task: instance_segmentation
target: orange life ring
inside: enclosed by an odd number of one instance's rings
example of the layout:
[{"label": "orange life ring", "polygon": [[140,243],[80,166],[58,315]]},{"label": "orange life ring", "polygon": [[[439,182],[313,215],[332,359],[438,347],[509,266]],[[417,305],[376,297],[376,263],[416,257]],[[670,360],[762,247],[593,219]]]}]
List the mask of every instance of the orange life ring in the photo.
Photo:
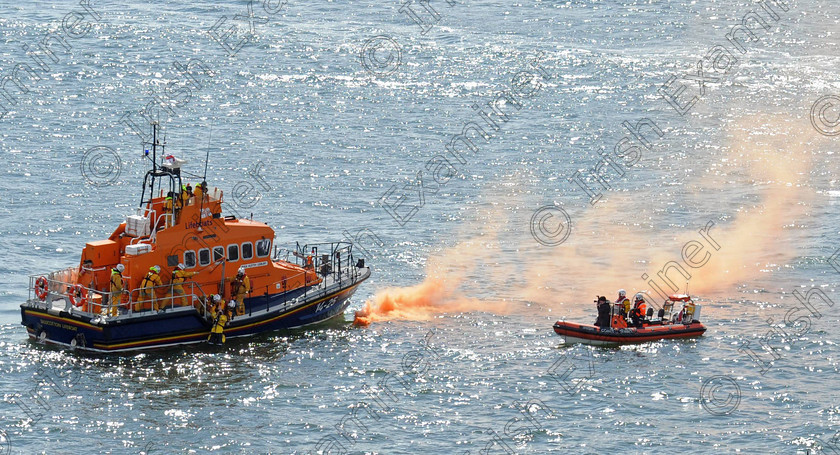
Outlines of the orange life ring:
[{"label": "orange life ring", "polygon": [[86,311],[88,300],[88,291],[85,287],[80,284],[76,284],[72,289],[69,296],[71,304],[77,308],[81,308]]},{"label": "orange life ring", "polygon": [[37,297],[42,301],[44,301],[48,293],[48,285],[47,281],[45,277],[41,276],[35,281],[34,292]]}]

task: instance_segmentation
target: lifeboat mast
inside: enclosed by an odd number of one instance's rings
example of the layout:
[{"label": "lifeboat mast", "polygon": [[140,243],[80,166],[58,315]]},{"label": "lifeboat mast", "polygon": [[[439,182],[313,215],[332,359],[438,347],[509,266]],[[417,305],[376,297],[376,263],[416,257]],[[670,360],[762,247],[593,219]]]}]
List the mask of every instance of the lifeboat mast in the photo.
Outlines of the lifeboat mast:
[{"label": "lifeboat mast", "polygon": [[[157,151],[157,147],[161,147],[162,154],[164,154],[166,142],[160,143],[158,139],[158,122],[152,122],[153,135],[152,142],[143,142],[144,148],[144,157],[148,157],[149,150],[145,147],[151,145],[152,156],[151,159],[152,165],[152,169],[146,172],[143,182],[140,205],[142,209],[144,204],[150,205],[154,198],[155,180],[169,177],[169,193],[173,199],[173,205],[176,201],[176,196],[180,197],[182,185],[180,169],[180,166],[168,166],[164,165],[158,166],[156,161]],[[157,186],[162,190],[163,185],[160,181]],[[147,185],[149,189],[148,198],[146,198],[146,191]]]}]

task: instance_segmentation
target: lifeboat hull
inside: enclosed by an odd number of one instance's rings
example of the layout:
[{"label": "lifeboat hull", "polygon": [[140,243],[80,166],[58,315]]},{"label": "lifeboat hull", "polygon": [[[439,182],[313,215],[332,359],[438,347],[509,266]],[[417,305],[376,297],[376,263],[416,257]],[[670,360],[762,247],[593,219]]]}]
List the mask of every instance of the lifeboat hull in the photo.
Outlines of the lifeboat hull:
[{"label": "lifeboat hull", "polygon": [[[212,322],[190,306],[145,316],[102,321],[88,315],[64,311],[49,310],[24,304],[21,307],[22,324],[26,327],[30,339],[38,342],[94,352],[124,352],[144,350],[207,342]],[[246,314],[242,316],[235,316],[224,330],[226,338],[242,337],[279,330],[300,328],[320,323],[341,315],[349,305],[349,300],[361,283],[371,275],[368,268],[356,281],[332,292],[316,292],[261,296],[245,300]]]},{"label": "lifeboat hull", "polygon": [[554,331],[559,335],[564,337],[567,343],[580,343],[598,346],[613,346],[627,344],[635,344],[666,339],[689,338],[702,336],[706,330],[705,326],[699,321],[695,321],[690,324],[647,325],[641,328],[606,329],[602,330],[595,325],[581,324],[571,322],[559,321],[554,324]]}]

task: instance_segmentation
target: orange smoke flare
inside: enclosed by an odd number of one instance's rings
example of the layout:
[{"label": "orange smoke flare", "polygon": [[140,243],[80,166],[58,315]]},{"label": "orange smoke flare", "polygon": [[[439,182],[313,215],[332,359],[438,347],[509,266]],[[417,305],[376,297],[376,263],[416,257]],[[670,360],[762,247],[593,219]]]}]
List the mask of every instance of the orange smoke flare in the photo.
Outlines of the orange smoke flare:
[{"label": "orange smoke flare", "polygon": [[[718,198],[730,189],[734,175],[740,174],[759,199],[749,206],[738,208],[730,223],[722,220],[712,212],[709,217],[673,232],[655,232],[645,218],[650,211],[651,194],[627,195],[617,193],[575,218],[574,233],[569,241],[558,247],[546,248],[522,233],[530,211],[517,209],[535,206],[524,200],[531,193],[518,174],[495,187],[510,193],[489,195],[490,208],[473,222],[464,224],[456,238],[470,238],[454,247],[429,257],[424,282],[413,286],[380,290],[356,315],[354,323],[363,326],[379,320],[428,320],[443,312],[480,311],[505,314],[513,310],[512,301],[536,303],[545,308],[556,308],[564,304],[588,302],[593,295],[609,295],[622,287],[631,294],[651,288],[640,276],[645,272],[652,276],[670,261],[681,261],[681,249],[686,241],[696,239],[701,228],[712,218],[715,222],[710,235],[722,246],[701,269],[691,269],[690,290],[707,295],[729,294],[734,287],[758,278],[769,269],[793,259],[798,253],[788,245],[798,229],[790,223],[807,215],[807,204],[814,192],[806,183],[809,176],[811,154],[818,140],[805,122],[785,116],[757,115],[743,119],[729,128],[729,155],[718,163],[712,163],[712,172],[684,182],[692,188],[686,197]],[[465,236],[466,230],[481,226],[483,234]],[[644,206],[639,205],[639,198],[647,198]]]}]

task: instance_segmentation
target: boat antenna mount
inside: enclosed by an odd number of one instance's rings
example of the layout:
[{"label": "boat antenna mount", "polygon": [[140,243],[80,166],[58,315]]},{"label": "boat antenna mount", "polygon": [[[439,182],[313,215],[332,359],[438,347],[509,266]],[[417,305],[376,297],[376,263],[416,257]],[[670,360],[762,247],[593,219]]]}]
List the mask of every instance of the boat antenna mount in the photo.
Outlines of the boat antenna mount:
[{"label": "boat antenna mount", "polygon": [[[198,232],[203,232],[201,225],[201,217],[203,213],[203,202],[206,195],[203,191],[202,194],[201,200],[199,203],[199,221],[197,229]],[[208,146],[206,151],[205,166],[201,184],[204,184],[206,181],[207,170],[209,161],[209,157],[210,143],[208,138]],[[212,134],[212,130],[211,128],[209,136],[213,135]]]},{"label": "boat antenna mount", "polygon": [[[176,194],[176,191],[180,191],[181,178],[179,172],[174,172],[163,165],[164,158],[162,164],[158,167],[157,160],[157,147],[161,148],[162,158],[165,157],[165,150],[166,142],[165,137],[162,143],[159,140],[158,132],[159,122],[157,121],[150,122],[153,132],[151,143],[144,140],[144,157],[150,159],[152,163],[151,170],[147,171],[143,181],[140,205],[146,204],[150,204],[154,198],[155,190],[155,180],[163,178],[169,178],[169,192]],[[163,187],[163,182],[158,182],[158,186],[162,191]],[[148,199],[146,199],[146,189],[148,185],[149,190]],[[151,157],[148,156],[151,150]]]}]

